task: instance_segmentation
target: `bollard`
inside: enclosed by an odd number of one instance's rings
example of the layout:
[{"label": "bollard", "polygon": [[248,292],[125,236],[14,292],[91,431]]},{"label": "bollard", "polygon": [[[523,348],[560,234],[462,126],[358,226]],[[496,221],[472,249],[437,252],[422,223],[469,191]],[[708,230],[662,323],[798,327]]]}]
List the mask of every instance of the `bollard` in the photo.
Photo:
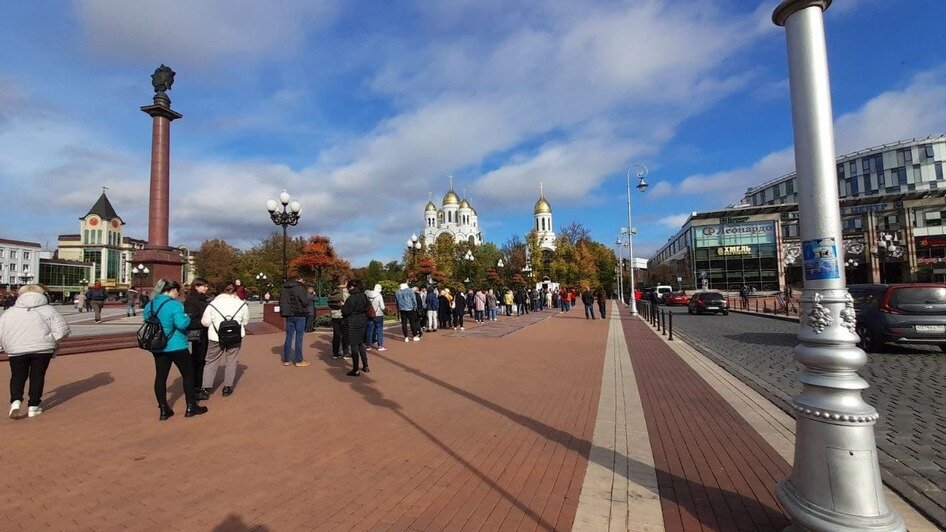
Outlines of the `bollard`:
[{"label": "bollard", "polygon": [[662,322],[661,325],[662,333],[665,337],[667,335],[666,320],[666,316],[665,312],[661,311],[661,318]]},{"label": "bollard", "polygon": [[673,341],[673,314],[671,310],[669,313],[668,319],[669,325],[669,331],[668,340]]},{"label": "bollard", "polygon": [[759,303],[757,298],[755,301],[755,312],[758,313],[759,311]]}]

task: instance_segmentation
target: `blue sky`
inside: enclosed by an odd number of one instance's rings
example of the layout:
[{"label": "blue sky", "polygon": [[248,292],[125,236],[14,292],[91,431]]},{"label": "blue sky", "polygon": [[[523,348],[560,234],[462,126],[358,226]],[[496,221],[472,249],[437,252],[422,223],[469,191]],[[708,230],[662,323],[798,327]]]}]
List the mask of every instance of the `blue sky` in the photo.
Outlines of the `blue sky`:
[{"label": "blue sky", "polygon": [[[421,228],[428,190],[440,201],[451,173],[476,206],[486,239],[499,243],[530,228],[539,181],[543,181],[557,227],[575,221],[585,224],[597,239],[611,243],[625,220],[624,174],[633,162],[649,166],[651,190],[634,198],[637,254],[646,256],[677,229],[688,212],[718,208],[739,199],[744,189],[794,169],[784,33],[769,21],[775,1],[584,1],[416,0],[412,2],[207,0],[200,2],[17,2],[6,5],[0,25],[0,181],[5,189],[0,236],[55,244],[56,234],[72,232],[105,185],[129,235],[145,239],[151,120],[137,109],[151,101],[150,73],[163,61],[178,72],[170,97],[183,118],[172,125],[172,242],[192,245],[216,236],[246,247],[273,231],[263,203],[284,188],[304,202],[299,234],[328,233],[344,256],[356,263],[399,257],[405,237]],[[836,0],[826,15],[838,154],[887,142],[946,133],[945,2],[938,0]]]}]

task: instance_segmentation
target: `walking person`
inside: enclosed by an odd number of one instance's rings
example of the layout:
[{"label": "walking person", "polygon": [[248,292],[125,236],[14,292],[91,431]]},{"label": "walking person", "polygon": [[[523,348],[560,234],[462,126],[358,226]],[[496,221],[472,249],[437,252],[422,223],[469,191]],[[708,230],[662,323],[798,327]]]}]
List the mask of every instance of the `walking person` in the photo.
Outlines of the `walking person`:
[{"label": "walking person", "polygon": [[[367,355],[365,343],[366,327],[369,318],[373,318],[374,311],[371,303],[364,292],[361,280],[356,279],[349,282],[348,286],[350,295],[342,309],[342,314],[347,320],[349,330],[348,335],[352,357],[353,369],[346,374],[349,376],[359,376],[362,372],[369,372]],[[359,359],[361,363],[361,369],[359,369]]]},{"label": "walking person", "polygon": [[28,417],[36,417],[42,413],[41,402],[44,389],[46,371],[60,342],[70,334],[70,329],[64,319],[49,303],[44,290],[40,285],[30,284],[19,288],[15,304],[0,315],[0,347],[8,356],[11,373],[10,384],[11,397],[9,415],[11,419],[18,418],[27,381],[29,381]]},{"label": "walking person", "polygon": [[136,316],[136,310],[138,302],[139,293],[132,285],[126,293],[126,317],[132,317]]},{"label": "walking person", "polygon": [[475,293],[474,298],[473,305],[475,308],[475,322],[483,324],[487,301],[486,295],[481,288]]},{"label": "walking person", "polygon": [[382,292],[382,288],[380,284],[375,284],[373,290],[364,292],[373,306],[374,317],[369,319],[367,323],[366,344],[366,349],[370,349],[374,346],[377,351],[382,352],[388,350],[383,346],[384,336],[384,314],[385,306]]},{"label": "walking person", "polygon": [[306,329],[306,333],[314,332],[315,328],[316,308],[316,297],[315,288],[309,287],[307,291],[309,299],[309,303],[307,316]]},{"label": "walking person", "polygon": [[175,414],[167,401],[167,381],[172,363],[176,366],[182,377],[183,389],[187,404],[185,418],[207,413],[207,408],[198,404],[197,389],[189,353],[186,332],[190,322],[183,305],[179,300],[181,286],[177,281],[161,279],[156,284],[154,290],[156,295],[143,310],[143,320],[148,321],[153,315],[158,320],[167,338],[167,344],[163,349],[152,351],[155,363],[155,371],[154,391],[159,407],[159,420],[164,421]]},{"label": "walking person", "polygon": [[415,341],[419,341],[414,315],[416,308],[416,300],[413,291],[406,282],[399,284],[399,289],[395,294],[395,298],[400,318],[403,337],[405,342],[409,342],[412,337]]},{"label": "walking person", "polygon": [[595,319],[594,308],[595,299],[594,294],[589,286],[585,286],[581,294],[582,302],[584,306],[585,314],[586,319]]},{"label": "walking person", "polygon": [[743,285],[739,292],[741,305],[741,310],[748,310],[749,304],[749,290],[747,286]]},{"label": "walking person", "polygon": [[[218,367],[222,361],[225,366],[224,381],[221,395],[227,397],[233,393],[235,384],[238,358],[241,347],[242,339],[245,335],[245,325],[249,323],[249,310],[245,302],[237,297],[235,284],[229,282],[212,301],[208,303],[200,319],[201,325],[207,330],[208,342],[204,367],[201,371],[201,399],[207,399],[213,388]],[[231,338],[232,331],[229,327],[233,322],[239,324],[239,337]],[[226,334],[226,338],[221,338],[220,334]]]},{"label": "walking person", "polygon": [[463,331],[464,329],[464,315],[467,309],[467,298],[462,291],[458,291],[454,298],[453,319],[453,329]]},{"label": "walking person", "polygon": [[[210,298],[208,294],[209,284],[206,279],[199,277],[193,280],[189,291],[184,303],[185,312],[191,320],[187,331],[187,335],[191,348],[191,361],[193,368],[195,386],[199,387],[203,381],[203,375],[208,347],[208,327],[201,323]],[[207,391],[201,388],[198,392],[198,399],[203,400],[207,398]]]},{"label": "walking person", "polygon": [[347,285],[342,279],[335,277],[334,282],[335,286],[328,297],[328,302],[332,327],[332,358],[337,359],[350,356],[350,348],[348,340],[347,325],[344,321],[341,310],[349,296]]},{"label": "walking person", "polygon": [[235,294],[240,299],[244,301],[247,299],[248,295],[247,289],[242,285],[241,280],[237,279],[235,282],[236,290]]},{"label": "walking person", "polygon": [[608,293],[603,287],[599,287],[596,293],[596,298],[598,305],[599,312],[601,319],[605,319],[605,312],[608,299]]},{"label": "walking person", "polygon": [[[302,353],[305,330],[305,326],[308,309],[308,294],[303,283],[304,279],[300,278],[293,280],[287,280],[283,285],[280,295],[280,315],[285,318],[285,338],[282,359],[283,367],[292,364],[296,367],[308,367],[311,363],[305,360]],[[239,289],[237,286],[237,298]]]},{"label": "walking person", "polygon": [[86,296],[84,292],[79,292],[75,297],[75,305],[79,313],[85,312],[86,308]]},{"label": "walking person", "polygon": [[86,294],[87,304],[90,304],[94,312],[94,322],[97,323],[101,322],[101,315],[107,296],[107,291],[102,286],[100,282],[96,281]]},{"label": "walking person", "polygon": [[498,302],[497,297],[493,289],[489,289],[486,295],[486,304],[487,312],[490,321],[497,321],[497,312]]},{"label": "walking person", "polygon": [[554,298],[553,294],[551,290],[544,290],[545,302],[545,308],[542,310],[550,309],[554,308],[554,304],[553,300]]},{"label": "walking person", "polygon": [[438,289],[432,288],[428,293],[426,297],[427,321],[428,331],[435,332],[439,327],[439,307],[440,303]]}]

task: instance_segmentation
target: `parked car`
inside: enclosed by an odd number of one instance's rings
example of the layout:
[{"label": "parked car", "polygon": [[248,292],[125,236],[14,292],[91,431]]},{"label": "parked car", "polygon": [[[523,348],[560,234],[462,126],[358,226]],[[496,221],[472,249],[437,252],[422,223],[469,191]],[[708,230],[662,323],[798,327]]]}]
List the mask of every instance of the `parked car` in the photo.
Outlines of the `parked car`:
[{"label": "parked car", "polygon": [[685,292],[679,291],[681,292],[672,292],[664,296],[664,300],[665,304],[670,305],[679,305],[684,306],[688,305],[690,299]]},{"label": "parked car", "polygon": [[673,292],[673,287],[666,285],[657,285],[655,288],[658,297],[661,302],[666,303],[665,295]]},{"label": "parked car", "polygon": [[860,338],[860,346],[868,351],[879,351],[888,343],[908,345],[936,345],[941,351],[946,352],[946,284],[863,284],[849,286],[848,289],[854,299],[857,333]]},{"label": "parked car", "polygon": [[716,313],[720,313],[725,316],[729,314],[729,307],[726,298],[720,292],[714,292],[709,291],[696,293],[689,299],[688,310],[688,314]]}]

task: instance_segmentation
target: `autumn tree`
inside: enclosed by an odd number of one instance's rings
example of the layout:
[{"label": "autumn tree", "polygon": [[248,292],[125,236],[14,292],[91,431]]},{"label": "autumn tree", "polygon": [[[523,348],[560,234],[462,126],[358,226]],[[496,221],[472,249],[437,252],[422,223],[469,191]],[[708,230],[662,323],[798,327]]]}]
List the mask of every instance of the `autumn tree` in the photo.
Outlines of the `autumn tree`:
[{"label": "autumn tree", "polygon": [[292,260],[288,266],[293,275],[301,275],[305,277],[311,277],[315,279],[319,288],[319,295],[321,295],[322,279],[328,277],[351,277],[351,268],[349,262],[338,257],[329,237],[321,235],[315,235],[310,237],[301,254]]},{"label": "autumn tree", "polygon": [[211,239],[203,242],[198,249],[194,261],[197,276],[205,278],[213,287],[226,282],[230,282],[236,279],[240,263],[240,250],[221,239]]}]

